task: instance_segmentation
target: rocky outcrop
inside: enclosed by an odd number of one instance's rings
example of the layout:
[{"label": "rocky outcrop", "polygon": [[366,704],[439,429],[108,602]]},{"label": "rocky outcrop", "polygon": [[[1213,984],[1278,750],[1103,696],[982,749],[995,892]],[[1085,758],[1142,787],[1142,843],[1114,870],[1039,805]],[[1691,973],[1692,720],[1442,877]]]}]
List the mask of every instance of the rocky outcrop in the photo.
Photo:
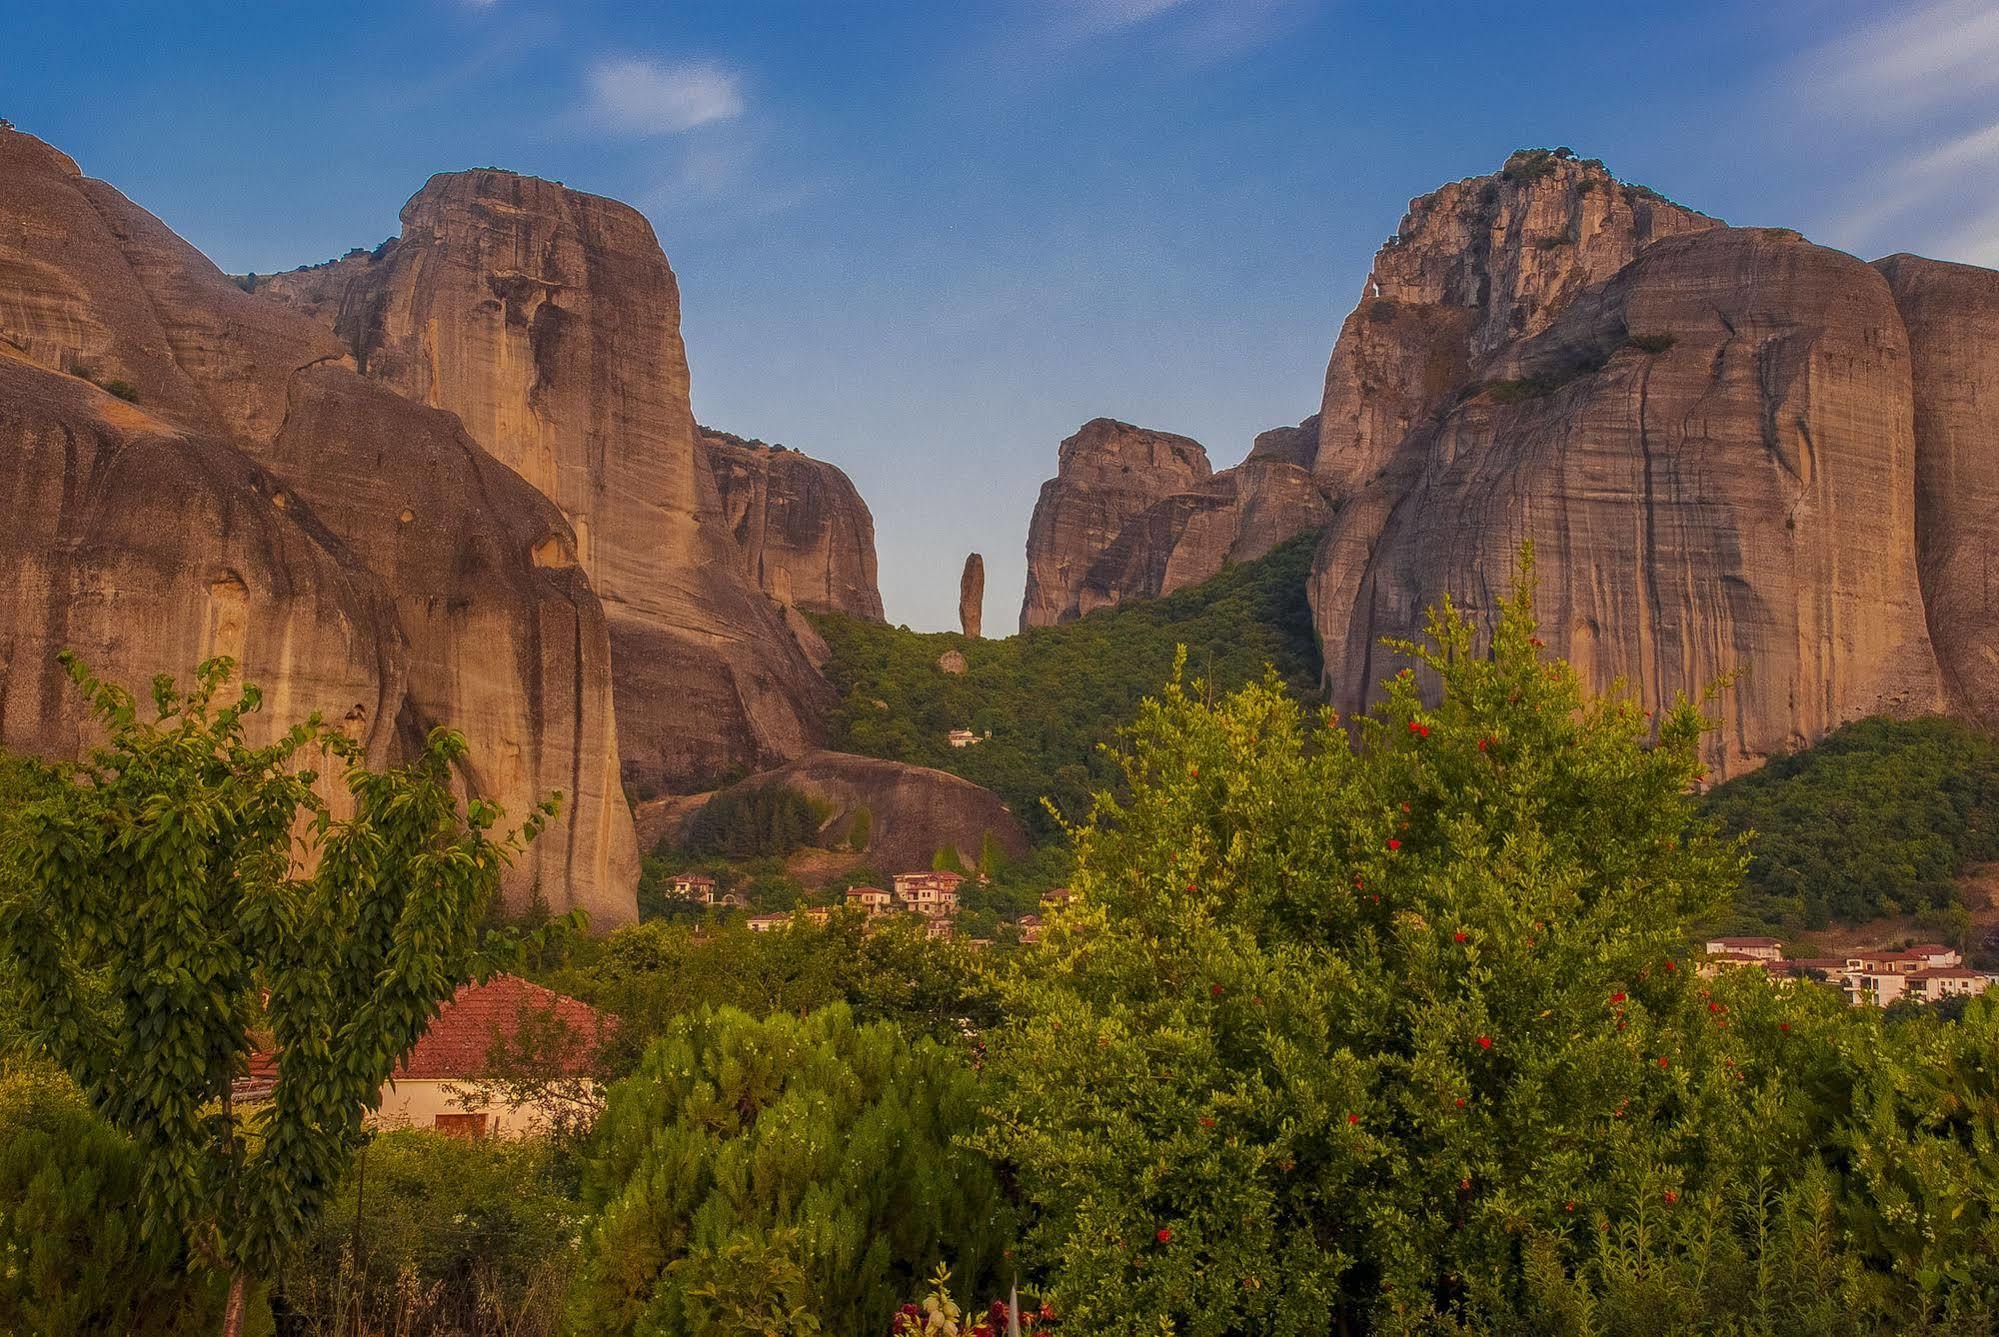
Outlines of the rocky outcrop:
[{"label": "rocky outcrop", "polygon": [[773,784],[793,788],[827,809],[819,840],[829,846],[845,841],[860,811],[867,811],[869,835],[863,854],[868,865],[886,874],[930,868],[936,852],[950,846],[968,867],[977,862],[989,837],[1007,857],[1019,857],[1029,848],[1024,830],[1006,805],[990,791],[946,772],[874,758],[821,750],[742,783],[725,794]]},{"label": "rocky outcrop", "polygon": [[1206,482],[1212,474],[1204,448],[1191,439],[1098,417],[1061,443],[1057,476],[1043,484],[1031,521],[1027,544],[1027,583],[1021,619],[1022,629],[1052,625],[1081,616],[1080,598],[1091,564],[1115,541],[1127,524],[1156,503]]},{"label": "rocky outcrop", "polygon": [[[1114,423],[1122,432],[1094,432],[1101,419],[1064,444],[1064,465],[1057,478],[1043,485],[1029,539],[1029,597],[1022,624],[1039,603],[1041,617],[1058,601],[1036,597],[1058,581],[1035,573],[1053,570],[1068,589],[1055,622],[1136,599],[1152,598],[1207,581],[1231,562],[1254,560],[1295,535],[1323,526],[1331,506],[1309,467],[1318,436],[1316,417],[1298,426],[1260,433],[1248,458],[1235,468],[1204,476],[1182,464],[1192,458],[1206,464],[1205,450],[1187,438],[1164,438],[1183,445],[1167,457],[1169,466],[1146,479],[1147,451],[1130,451],[1124,434],[1141,431]],[[1085,444],[1072,455],[1069,444],[1082,438]]]},{"label": "rocky outcrop", "polygon": [[1313,468],[1325,490],[1337,498],[1351,494],[1380,472],[1405,434],[1449,399],[1477,366],[1510,340],[1539,333],[1583,290],[1614,275],[1658,238],[1720,226],[1719,221],[1678,205],[1644,188],[1618,181],[1599,162],[1540,150],[1515,153],[1497,174],[1454,182],[1412,202],[1395,235],[1378,251],[1359,303],[1345,321],[1328,363]]},{"label": "rocky outcrop", "polygon": [[879,622],[884,614],[878,587],[874,528],[871,513],[844,471],[793,450],[707,428],[698,429],[719,488],[724,520],[742,556],[743,570],[755,586],[782,604],[814,612],[837,612]]},{"label": "rocky outcrop", "polygon": [[1929,627],[1951,709],[1999,729],[1999,271],[1897,255],[1879,262],[1906,327],[1913,371],[1917,553]]},{"label": "rocky outcrop", "polygon": [[959,599],[959,610],[962,634],[974,640],[981,636],[984,592],[984,565],[982,555],[972,552],[966,559],[961,575]]},{"label": "rocky outcrop", "polygon": [[206,655],[230,654],[266,692],[260,729],[282,728],[315,709],[361,740],[372,760],[394,760],[439,724],[465,732],[472,748],[461,784],[522,818],[540,797],[563,791],[563,813],[505,879],[509,903],[586,908],[600,928],[633,918],[637,856],[620,791],[606,615],[576,561],[576,537],[560,511],[470,440],[452,415],[426,409],[357,376],[337,339],[305,318],[247,295],[158,221],[36,139],[0,129],[0,499],[8,520],[0,546],[19,575],[0,604],[0,742],[61,753],[83,742],[73,705],[63,704],[52,654],[68,645],[113,679],[141,683],[158,671],[184,674]]},{"label": "rocky outcrop", "polygon": [[1400,665],[1379,640],[1418,633],[1425,609],[1447,594],[1480,618],[1507,589],[1520,544],[1533,540],[1544,636],[1597,690],[1624,679],[1652,706],[1728,679],[1715,704],[1724,723],[1712,759],[1723,772],[1812,740],[1858,715],[1934,710],[1943,702],[1916,570],[1916,456],[1908,345],[1888,284],[1864,264],[1781,231],[1700,227],[1653,242],[1605,283],[1571,296],[1539,333],[1505,342],[1473,369],[1478,388],[1412,430],[1336,517],[1317,556],[1312,593],[1334,704],[1351,711]]},{"label": "rocky outcrop", "polygon": [[413,401],[452,412],[485,450],[555,504],[573,532],[576,560],[603,603],[611,631],[621,757],[628,777],[647,783],[684,784],[735,767],[768,765],[812,747],[830,694],[774,606],[744,575],[744,562],[727,524],[709,452],[697,447],[679,319],[678,283],[646,219],[628,206],[531,177],[487,169],[434,176],[403,208],[403,232],[374,251],[258,282],[257,293],[318,319],[366,375]]}]

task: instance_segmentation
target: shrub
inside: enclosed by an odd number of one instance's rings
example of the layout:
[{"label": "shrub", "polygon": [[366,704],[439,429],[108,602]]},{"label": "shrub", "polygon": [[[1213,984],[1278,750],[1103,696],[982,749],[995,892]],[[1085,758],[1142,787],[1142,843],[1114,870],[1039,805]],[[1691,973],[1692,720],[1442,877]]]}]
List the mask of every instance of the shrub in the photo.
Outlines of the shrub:
[{"label": "shrub", "polygon": [[647,1052],[635,1074],[612,1090],[585,1188],[599,1214],[586,1236],[585,1264],[572,1312],[582,1332],[885,1332],[898,1305],[948,1256],[973,1286],[990,1285],[1009,1234],[1007,1213],[990,1166],[957,1142],[978,1120],[981,1085],[961,1060],[929,1040],[910,1043],[891,1025],[857,1023],[843,1004],[805,1015],[755,1019],[735,1009],[708,1010],[677,1020]]},{"label": "shrub", "polygon": [[130,382],[120,379],[115,379],[105,383],[103,387],[106,392],[127,402],[138,403],[140,396],[137,387]]},{"label": "shrub", "polygon": [[103,1333],[200,1335],[212,1331],[221,1314],[224,1286],[217,1275],[190,1276],[176,1236],[160,1234],[145,1239],[136,1202],[143,1166],[137,1149],[95,1115],[71,1082],[50,1067],[29,1066],[0,1067],[0,1268],[0,1331],[64,1337]]},{"label": "shrub", "polygon": [[309,1333],[388,1332],[418,1316],[426,1332],[554,1334],[558,1325],[584,1220],[583,1208],[564,1190],[568,1173],[544,1141],[469,1140],[413,1129],[381,1133],[369,1144],[285,1270],[273,1305],[288,1328]]}]

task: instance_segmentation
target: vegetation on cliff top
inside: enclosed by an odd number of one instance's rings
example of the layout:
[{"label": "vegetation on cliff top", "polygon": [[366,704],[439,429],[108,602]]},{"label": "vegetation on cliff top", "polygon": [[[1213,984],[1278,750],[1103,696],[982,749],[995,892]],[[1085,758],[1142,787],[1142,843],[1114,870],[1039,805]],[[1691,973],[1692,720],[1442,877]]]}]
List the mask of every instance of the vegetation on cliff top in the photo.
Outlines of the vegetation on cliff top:
[{"label": "vegetation on cliff top", "polygon": [[[1040,802],[1046,795],[1072,820],[1087,813],[1090,791],[1115,777],[1097,748],[1136,715],[1139,703],[1171,675],[1178,646],[1186,646],[1190,672],[1218,693],[1256,681],[1270,664],[1293,694],[1307,698],[1316,691],[1321,665],[1305,588],[1317,535],[1297,536],[1261,559],[1237,565],[1196,587],[1003,639],[968,639],[954,633],[918,633],[831,614],[816,620],[833,653],[825,672],[842,696],[830,727],[832,748],[943,769],[999,793],[1038,840],[1052,838],[1056,827]],[[973,747],[952,748],[946,734],[960,727],[991,736]],[[964,674],[945,673],[936,661],[954,649],[965,658]]]}]

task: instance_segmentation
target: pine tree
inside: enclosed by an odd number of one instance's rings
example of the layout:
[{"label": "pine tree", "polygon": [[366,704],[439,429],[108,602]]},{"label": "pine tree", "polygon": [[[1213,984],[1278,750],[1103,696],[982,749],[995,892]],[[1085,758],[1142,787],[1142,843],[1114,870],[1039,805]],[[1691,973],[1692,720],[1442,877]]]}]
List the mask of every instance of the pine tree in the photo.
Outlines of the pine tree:
[{"label": "pine tree", "polygon": [[977,1118],[981,1085],[960,1059],[931,1040],[909,1041],[887,1024],[858,1025],[843,1004],[798,1017],[776,1016],[760,1021],[733,1009],[710,1010],[677,1019],[609,1098],[585,1194],[600,1214],[588,1234],[575,1314],[581,1331],[705,1334],[806,1331],[771,1318],[804,1310],[821,1331],[839,1334],[885,1332],[895,1309],[946,1258],[971,1282],[987,1284],[1009,1235],[1007,1215],[989,1165],[955,1141]]}]

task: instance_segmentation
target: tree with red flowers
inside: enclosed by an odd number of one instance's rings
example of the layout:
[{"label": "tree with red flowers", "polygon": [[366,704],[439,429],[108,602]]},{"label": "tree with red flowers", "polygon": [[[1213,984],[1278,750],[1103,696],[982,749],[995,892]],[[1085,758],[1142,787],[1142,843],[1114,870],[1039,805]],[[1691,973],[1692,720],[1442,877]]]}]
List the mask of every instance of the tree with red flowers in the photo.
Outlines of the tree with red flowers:
[{"label": "tree with red flowers", "polygon": [[[1795,1147],[1801,1125],[1755,1114],[1776,1077],[1736,1055],[1740,1032],[1712,1025],[1694,971],[1671,969],[1692,924],[1722,907],[1740,875],[1741,851],[1697,822],[1688,797],[1705,722],[1685,700],[1654,721],[1625,697],[1589,698],[1573,669],[1539,650],[1527,561],[1488,638],[1448,603],[1432,614],[1425,643],[1398,646],[1414,663],[1358,722],[1301,709],[1272,679],[1213,704],[1177,678],[1140,713],[1122,757],[1128,795],[1103,794],[1076,837],[1075,901],[1050,926],[1047,952],[1013,979],[1010,1023],[991,1045],[1002,1097],[986,1145],[1010,1164],[1036,1215],[1029,1245],[1058,1307],[1079,1330],[1304,1333],[1482,1320],[1523,1309],[1522,1241],[1546,1236],[1569,1263],[1634,1202],[1655,1213]],[[1776,1028],[1751,1006],[1739,1026]]]}]

